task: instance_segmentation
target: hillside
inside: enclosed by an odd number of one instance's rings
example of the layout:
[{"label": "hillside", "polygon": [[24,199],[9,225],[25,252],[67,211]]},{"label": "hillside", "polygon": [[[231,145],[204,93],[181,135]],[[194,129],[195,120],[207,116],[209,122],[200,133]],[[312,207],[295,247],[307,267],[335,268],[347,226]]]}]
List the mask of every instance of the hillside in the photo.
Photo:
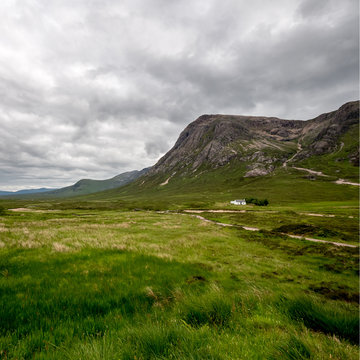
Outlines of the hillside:
[{"label": "hillside", "polygon": [[[172,177],[180,174],[190,176],[196,176],[200,171],[222,167],[236,161],[244,165],[244,177],[259,176],[269,174],[292,157],[292,162],[303,160],[311,157],[337,152],[340,162],[349,162],[353,165],[358,164],[358,147],[355,139],[345,138],[346,145],[339,138],[349,132],[355,132],[357,128],[359,115],[359,102],[349,102],[335,111],[323,114],[309,121],[286,120],[270,117],[256,117],[217,115],[203,115],[186,127],[179,137],[174,147],[149,171],[148,178],[157,175],[167,175]],[[338,153],[344,148],[348,150],[345,158]]]},{"label": "hillside", "polygon": [[80,195],[84,195],[101,191],[115,188],[123,186],[135,180],[139,177],[147,173],[148,168],[143,168],[145,169],[131,171],[119,174],[112,178],[104,180],[83,179],[71,186],[66,187],[47,193],[46,196],[63,197],[68,197]]},{"label": "hillside", "polygon": [[125,208],[174,209],[190,207],[223,206],[232,199],[256,196],[260,198],[266,198],[273,204],[295,203],[325,201],[355,201],[358,197],[358,186],[337,184],[336,181],[358,183],[359,145],[358,122],[359,116],[359,102],[348,102],[336,110],[306,121],[296,120],[284,120],[272,117],[259,117],[224,115],[203,115],[187,126],[180,135],[173,148],[160,159],[153,167],[137,172],[130,172],[104,181],[82,180],[72,186],[41,195],[43,199],[60,198],[69,197],[69,206],[74,201],[86,203],[85,207],[91,207],[94,201],[98,207],[100,200],[104,206]]},{"label": "hillside", "polygon": [[85,195],[115,188],[123,186],[135,180],[148,172],[149,168],[143,168],[145,169],[131,171],[119,174],[109,179],[103,180],[84,179],[80,180],[73,185],[54,190],[50,189],[38,189],[38,191],[32,191],[22,190],[17,192],[3,193],[5,194],[0,193],[0,197],[9,198],[39,199],[64,198]]},{"label": "hillside", "polygon": [[0,196],[7,196],[29,194],[41,193],[46,192],[53,191],[57,189],[47,188],[39,188],[37,189],[26,189],[15,191],[1,191],[0,189]]},{"label": "hillside", "polygon": [[142,207],[159,208],[197,207],[225,203],[234,198],[256,196],[268,198],[272,203],[284,203],[343,200],[357,200],[358,186],[340,185],[334,182],[339,179],[345,179],[358,184],[358,156],[359,143],[358,136],[359,102],[348,102],[336,110],[306,121],[294,120],[284,120],[272,117],[259,117],[216,115],[203,115],[187,126],[180,135],[173,148],[167,153],[152,167],[148,173],[130,184],[121,188],[94,194],[83,199],[87,201],[99,200],[120,201]]}]

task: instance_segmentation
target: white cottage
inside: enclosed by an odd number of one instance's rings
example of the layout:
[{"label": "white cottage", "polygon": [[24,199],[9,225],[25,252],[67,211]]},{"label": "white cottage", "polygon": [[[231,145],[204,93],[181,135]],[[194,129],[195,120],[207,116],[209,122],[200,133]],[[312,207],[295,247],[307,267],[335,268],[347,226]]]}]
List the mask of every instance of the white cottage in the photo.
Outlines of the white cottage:
[{"label": "white cottage", "polygon": [[246,200],[244,199],[239,199],[241,200],[236,200],[230,201],[231,204],[238,205],[246,205]]}]

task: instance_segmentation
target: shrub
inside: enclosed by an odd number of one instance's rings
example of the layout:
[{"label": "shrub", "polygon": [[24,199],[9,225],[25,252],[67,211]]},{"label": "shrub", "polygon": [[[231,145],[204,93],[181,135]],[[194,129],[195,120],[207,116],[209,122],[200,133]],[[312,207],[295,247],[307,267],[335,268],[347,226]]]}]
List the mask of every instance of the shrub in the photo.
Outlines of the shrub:
[{"label": "shrub", "polygon": [[270,202],[266,199],[260,199],[254,198],[250,197],[252,198],[245,198],[246,203],[251,203],[257,206],[267,206],[269,203]]}]

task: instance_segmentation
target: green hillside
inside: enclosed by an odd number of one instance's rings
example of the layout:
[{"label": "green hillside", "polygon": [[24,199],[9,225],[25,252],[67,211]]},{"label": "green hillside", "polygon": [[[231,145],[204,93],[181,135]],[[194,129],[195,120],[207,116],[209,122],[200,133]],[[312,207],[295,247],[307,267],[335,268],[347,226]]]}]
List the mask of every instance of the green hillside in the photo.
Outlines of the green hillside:
[{"label": "green hillside", "polygon": [[299,166],[316,170],[321,171],[325,174],[337,177],[345,178],[353,181],[358,182],[359,178],[359,125],[357,124],[351,126],[347,132],[339,138],[336,151],[330,153],[311,157],[298,163]]},{"label": "green hillside", "polygon": [[[0,199],[0,358],[9,359],[278,359],[359,359],[359,251],[358,244],[359,222],[358,186],[335,182],[341,179],[358,183],[358,130],[354,113],[333,112],[305,123],[269,118],[250,119],[251,125],[246,129],[247,118],[230,117],[221,122],[218,116],[203,117],[184,131],[175,145],[149,172],[124,185],[129,177],[120,176],[102,181],[84,180],[46,196]],[[253,203],[241,206],[231,205],[230,199],[255,198],[268,201],[268,206],[257,206]]]}]

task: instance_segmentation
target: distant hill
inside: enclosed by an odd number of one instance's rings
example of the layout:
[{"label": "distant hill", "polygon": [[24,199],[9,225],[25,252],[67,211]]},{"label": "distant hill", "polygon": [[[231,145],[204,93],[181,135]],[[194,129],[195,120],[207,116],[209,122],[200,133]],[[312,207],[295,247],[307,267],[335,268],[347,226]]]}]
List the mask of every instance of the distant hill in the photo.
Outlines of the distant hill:
[{"label": "distant hill", "polygon": [[0,189],[0,196],[15,195],[30,194],[34,194],[47,192],[56,190],[57,189],[49,188],[39,188],[37,189],[26,189],[15,191],[1,191]]},{"label": "distant hill", "polygon": [[139,177],[147,173],[150,168],[145,168],[140,171],[136,170],[122,173],[106,180],[100,180],[84,179],[80,180],[73,185],[58,189],[48,189],[44,188],[40,189],[22,190],[15,192],[0,192],[0,196],[3,197],[29,198],[30,195],[37,198],[56,198],[71,197],[81,195],[85,195],[110,189],[112,189],[123,186],[135,180]]},{"label": "distant hill", "polygon": [[120,187],[129,183],[135,180],[148,172],[149,168],[145,168],[139,171],[137,170],[122,173],[112,178],[104,180],[100,180],[84,179],[80,180],[73,185],[55,190],[50,192],[46,193],[46,196],[53,197],[68,197],[80,195],[84,195]]}]

